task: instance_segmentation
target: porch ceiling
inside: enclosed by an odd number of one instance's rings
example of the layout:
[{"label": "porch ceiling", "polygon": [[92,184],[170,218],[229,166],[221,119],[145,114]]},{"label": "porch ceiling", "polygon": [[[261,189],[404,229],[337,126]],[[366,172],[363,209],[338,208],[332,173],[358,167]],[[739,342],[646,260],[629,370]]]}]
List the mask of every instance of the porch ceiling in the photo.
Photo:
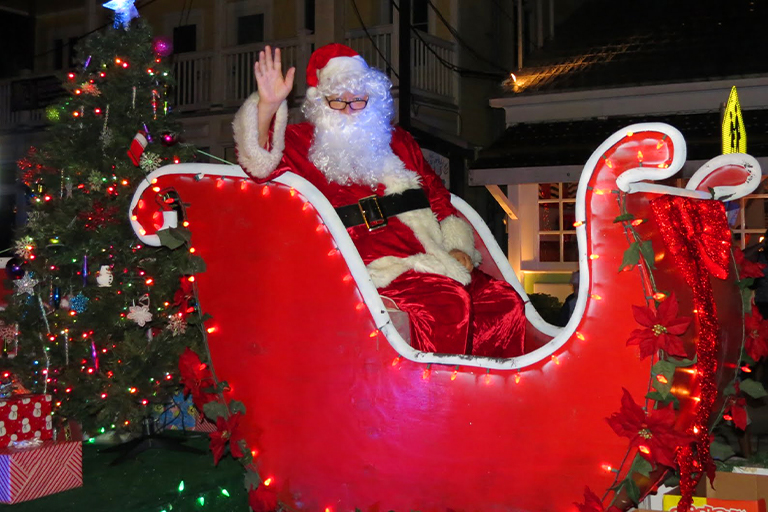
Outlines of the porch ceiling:
[{"label": "porch ceiling", "polygon": [[[478,158],[470,165],[470,169],[504,169],[545,167],[582,166],[598,146],[613,133],[629,125],[644,122],[664,122],[680,130],[685,138],[688,150],[688,160],[707,160],[721,153],[721,121],[719,112],[666,115],[662,116],[632,116],[557,122],[519,124],[508,127],[503,135],[490,146],[479,153]],[[756,157],[768,157],[768,109],[743,111],[747,137],[748,153]]]}]

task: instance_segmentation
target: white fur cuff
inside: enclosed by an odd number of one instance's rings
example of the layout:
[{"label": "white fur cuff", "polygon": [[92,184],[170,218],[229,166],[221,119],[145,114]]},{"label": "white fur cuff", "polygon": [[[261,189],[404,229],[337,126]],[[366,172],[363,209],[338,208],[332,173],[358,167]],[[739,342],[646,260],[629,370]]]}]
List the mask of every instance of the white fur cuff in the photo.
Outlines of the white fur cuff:
[{"label": "white fur cuff", "polygon": [[238,153],[238,160],[242,168],[249,174],[257,178],[266,178],[275,170],[282,158],[285,142],[285,131],[287,124],[287,102],[283,101],[275,116],[274,127],[271,142],[271,150],[267,150],[259,146],[258,115],[258,107],[259,95],[255,91],[245,102],[237,112],[233,122],[233,134]]},{"label": "white fur cuff", "polygon": [[440,226],[443,237],[445,250],[449,252],[455,248],[469,255],[474,265],[477,266],[481,263],[481,254],[475,247],[474,232],[469,223],[455,215],[451,215],[440,222]]}]

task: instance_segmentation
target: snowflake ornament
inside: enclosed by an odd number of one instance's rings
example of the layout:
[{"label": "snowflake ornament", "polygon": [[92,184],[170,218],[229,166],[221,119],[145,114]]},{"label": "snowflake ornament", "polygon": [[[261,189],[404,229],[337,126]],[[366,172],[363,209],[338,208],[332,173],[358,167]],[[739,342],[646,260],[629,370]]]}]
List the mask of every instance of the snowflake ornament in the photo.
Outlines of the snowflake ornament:
[{"label": "snowflake ornament", "polygon": [[95,96],[100,96],[101,92],[98,87],[95,83],[86,82],[82,84],[80,88],[82,93],[85,94]]},{"label": "snowflake ornament", "polygon": [[46,213],[38,210],[32,210],[28,215],[27,224],[30,228],[34,228],[40,224],[46,219],[47,215]]},{"label": "snowflake ornament", "polygon": [[140,166],[143,171],[147,173],[151,172],[159,168],[162,162],[162,158],[155,153],[147,151],[143,153],[140,159]]},{"label": "snowflake ornament", "polygon": [[29,236],[25,236],[15,241],[15,254],[19,257],[24,259],[28,259],[32,254],[34,247],[34,243],[33,239]]},{"label": "snowflake ornament", "polygon": [[102,132],[99,138],[102,144],[102,148],[106,148],[113,142],[114,136],[111,129],[105,128]]},{"label": "snowflake ornament", "polygon": [[16,288],[15,294],[20,295],[24,294],[28,295],[32,295],[34,292],[34,286],[39,282],[32,278],[28,271],[21,279],[13,281],[13,283]]},{"label": "snowflake ornament", "polygon": [[1,321],[0,322],[0,338],[6,343],[8,343],[15,340],[15,339],[18,334],[18,325],[16,324],[8,325]]},{"label": "snowflake ornament", "polygon": [[80,292],[77,296],[73,297],[70,301],[70,309],[74,311],[79,314],[84,312],[87,308],[88,302],[91,300]]},{"label": "snowflake ornament", "polygon": [[166,329],[170,330],[174,337],[186,332],[187,324],[183,317],[177,314],[169,316],[168,326],[167,324]]},{"label": "snowflake ornament", "polygon": [[88,178],[88,182],[91,189],[95,191],[99,191],[102,189],[103,183],[101,174],[95,171],[93,171]]},{"label": "snowflake ornament", "polygon": [[152,319],[152,313],[149,312],[149,295],[147,293],[139,299],[139,305],[134,304],[133,306],[129,307],[129,313],[127,318],[136,322],[140,327],[144,327],[146,323],[150,322]]}]

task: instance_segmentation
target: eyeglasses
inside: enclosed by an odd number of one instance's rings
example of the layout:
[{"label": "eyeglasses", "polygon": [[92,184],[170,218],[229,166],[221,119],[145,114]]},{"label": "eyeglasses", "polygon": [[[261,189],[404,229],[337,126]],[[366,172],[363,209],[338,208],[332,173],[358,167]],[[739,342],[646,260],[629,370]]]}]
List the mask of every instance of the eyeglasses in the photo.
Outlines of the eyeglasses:
[{"label": "eyeglasses", "polygon": [[343,110],[346,108],[347,104],[351,110],[356,111],[364,109],[367,105],[369,99],[354,99],[350,101],[346,101],[339,99],[330,99],[326,98],[328,104],[331,109],[336,110]]}]

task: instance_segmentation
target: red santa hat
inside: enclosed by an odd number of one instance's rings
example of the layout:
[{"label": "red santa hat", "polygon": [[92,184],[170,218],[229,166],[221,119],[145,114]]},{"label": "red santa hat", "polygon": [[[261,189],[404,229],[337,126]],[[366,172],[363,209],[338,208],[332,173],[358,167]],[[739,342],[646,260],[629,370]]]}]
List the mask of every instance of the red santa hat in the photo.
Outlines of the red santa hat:
[{"label": "red santa hat", "polygon": [[359,72],[363,72],[369,69],[365,61],[356,51],[349,47],[342,44],[335,43],[331,43],[315,50],[311,56],[306,71],[306,79],[308,88],[314,88],[326,81],[330,77],[340,73]]}]

